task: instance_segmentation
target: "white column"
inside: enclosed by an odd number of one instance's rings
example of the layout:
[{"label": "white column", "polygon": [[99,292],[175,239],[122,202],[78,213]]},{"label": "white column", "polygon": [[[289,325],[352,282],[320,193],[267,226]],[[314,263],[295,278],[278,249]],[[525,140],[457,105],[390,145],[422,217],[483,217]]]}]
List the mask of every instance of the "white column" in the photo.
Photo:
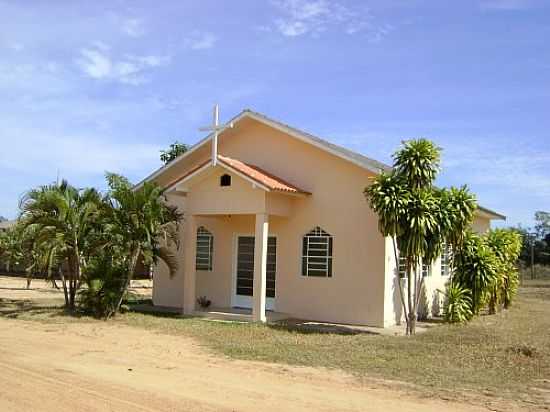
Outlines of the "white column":
[{"label": "white column", "polygon": [[183,300],[183,310],[184,314],[191,314],[195,311],[196,293],[196,233],[197,229],[196,220],[193,215],[186,215],[184,223],[184,237],[183,241],[184,257],[184,265]]},{"label": "white column", "polygon": [[256,214],[255,223],[254,273],[253,292],[253,321],[266,322],[266,317],[265,309],[266,305],[266,281],[267,259],[268,235],[269,223],[267,214]]}]

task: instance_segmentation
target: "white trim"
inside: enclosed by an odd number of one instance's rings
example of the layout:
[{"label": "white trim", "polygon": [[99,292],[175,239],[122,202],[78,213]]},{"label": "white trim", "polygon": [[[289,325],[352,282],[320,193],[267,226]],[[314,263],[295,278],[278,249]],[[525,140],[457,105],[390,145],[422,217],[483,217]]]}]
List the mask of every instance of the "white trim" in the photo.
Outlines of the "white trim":
[{"label": "white trim", "polygon": [[[300,237],[300,278],[311,279],[317,278],[320,279],[330,279],[334,277],[334,259],[335,253],[334,249],[335,245],[334,237],[330,232],[325,231],[321,226],[317,225],[312,229],[311,229]],[[328,248],[330,247],[330,241],[332,241],[332,254],[326,256],[327,272],[327,276],[321,276],[309,275],[309,260],[310,254],[304,255],[303,250],[303,244],[304,238],[308,237],[325,237],[330,240],[327,246],[327,253],[329,252]],[[317,228],[318,228],[329,236],[318,235],[320,236],[308,235]],[[303,260],[305,258],[308,260],[306,264],[306,275],[303,274],[304,267]],[[329,258],[331,263],[331,270],[329,275],[328,267]],[[308,240],[308,253],[310,249]]]},{"label": "white trim", "polygon": [[218,159],[219,161],[218,165],[222,166],[223,167],[227,170],[246,180],[252,184],[254,188],[258,187],[268,192],[271,192],[272,190],[266,186],[259,182],[251,178],[239,171],[235,169],[231,166],[226,163],[223,159]]},{"label": "white trim", "polygon": [[[243,307],[252,309],[253,303],[253,296],[245,298],[249,298],[249,302],[239,304],[236,292],[237,269],[238,249],[238,237],[250,237],[255,238],[255,233],[250,233],[234,232],[233,236],[232,275],[231,279],[232,283],[231,290],[231,307]],[[277,273],[279,266],[278,235],[270,233],[268,235],[268,239],[272,237],[276,239],[276,253],[275,260],[276,264],[275,279],[275,298],[270,298],[266,297],[266,310],[272,311],[276,311],[277,287],[278,278]],[[240,298],[244,300],[244,297]]]},{"label": "white trim", "polygon": [[[142,186],[144,182],[154,179],[165,171],[169,169],[174,166],[193,153],[213,138],[213,134],[212,132],[194,145],[186,152],[179,156],[175,159],[167,164],[161,167],[138,183],[133,189],[137,189]],[[232,128],[234,123],[240,120],[247,113],[243,111],[236,116],[221,129],[218,133],[221,134],[227,129]]]},{"label": "white trim", "polygon": [[211,163],[207,163],[201,167],[190,174],[181,179],[178,180],[167,188],[165,190],[167,193],[173,190],[179,185],[187,181],[211,167],[212,165]]},{"label": "white trim", "polygon": [[[211,162],[207,163],[192,173],[177,181],[167,188],[166,191],[167,193],[175,189],[180,185],[188,181],[199,174],[211,168],[220,167],[230,172],[247,181],[252,184],[253,188],[260,188],[267,192],[271,192],[272,190],[266,186],[251,178],[224,162],[222,159],[218,159],[218,164],[214,167]],[[281,193],[286,194],[286,191],[276,191]],[[287,194],[295,194],[290,192]]]},{"label": "white trim", "polygon": [[284,125],[280,123],[253,112],[246,112],[248,116],[256,120],[302,141],[310,144],[318,148],[350,162],[362,168],[370,171],[376,174],[379,174],[381,170],[377,168],[367,166],[363,163],[336,150],[324,144],[313,139],[306,134]]}]

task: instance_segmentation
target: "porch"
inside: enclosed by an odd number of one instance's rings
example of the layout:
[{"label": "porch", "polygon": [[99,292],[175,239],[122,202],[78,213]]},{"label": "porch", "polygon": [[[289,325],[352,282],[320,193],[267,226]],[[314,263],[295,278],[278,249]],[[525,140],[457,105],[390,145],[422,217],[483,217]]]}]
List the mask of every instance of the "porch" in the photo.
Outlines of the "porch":
[{"label": "porch", "polygon": [[[210,308],[203,310],[195,310],[192,315],[197,317],[201,317],[210,320],[234,322],[249,322],[253,321],[253,313],[252,309],[231,307],[227,308]],[[266,322],[271,323],[286,320],[290,317],[286,314],[273,311],[266,311]]]},{"label": "porch", "polygon": [[198,311],[198,298],[210,299],[214,308],[223,308],[224,318],[264,322],[285,318],[275,312],[276,288],[277,238],[275,232],[277,223],[282,227],[293,211],[295,201],[310,194],[269,175],[260,169],[226,157],[218,156],[217,163],[207,162],[176,182],[168,189],[169,193],[180,198],[185,218],[182,236],[183,252],[183,313],[189,315],[214,315],[215,310]]}]

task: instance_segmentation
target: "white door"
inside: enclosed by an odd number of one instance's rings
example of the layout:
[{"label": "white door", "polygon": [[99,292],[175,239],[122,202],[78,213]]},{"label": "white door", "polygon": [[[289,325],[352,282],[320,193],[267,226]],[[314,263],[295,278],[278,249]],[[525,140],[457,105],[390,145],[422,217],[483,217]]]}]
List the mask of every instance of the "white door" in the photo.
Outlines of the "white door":
[{"label": "white door", "polygon": [[[254,269],[254,254],[255,236],[237,236],[236,264],[236,271],[234,279],[235,283],[234,287],[233,306],[243,308],[252,308],[253,285]],[[268,239],[266,287],[266,310],[274,310],[275,296],[276,260],[276,238],[271,236]]]}]

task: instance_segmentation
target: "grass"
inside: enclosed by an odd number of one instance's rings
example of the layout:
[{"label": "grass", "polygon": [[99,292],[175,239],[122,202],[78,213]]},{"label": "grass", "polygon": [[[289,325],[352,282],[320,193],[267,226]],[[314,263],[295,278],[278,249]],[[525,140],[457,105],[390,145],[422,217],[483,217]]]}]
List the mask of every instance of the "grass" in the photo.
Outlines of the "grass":
[{"label": "grass", "polygon": [[[449,394],[478,394],[522,401],[541,406],[550,404],[550,288],[523,288],[512,309],[493,316],[482,316],[465,325],[443,325],[431,328],[426,332],[413,337],[380,336],[367,334],[347,335],[308,332],[293,329],[284,325],[269,325],[213,322],[198,318],[183,318],[170,315],[156,315],[131,312],[117,317],[113,321],[139,328],[195,338],[206,347],[232,358],[308,366],[341,369],[362,378],[380,378],[410,383],[427,392],[443,392]],[[95,321],[88,318],[67,317],[60,309],[40,308],[35,311],[31,308],[7,311],[8,302],[0,302],[0,315],[3,307],[6,316],[32,320],[63,322]]]}]

